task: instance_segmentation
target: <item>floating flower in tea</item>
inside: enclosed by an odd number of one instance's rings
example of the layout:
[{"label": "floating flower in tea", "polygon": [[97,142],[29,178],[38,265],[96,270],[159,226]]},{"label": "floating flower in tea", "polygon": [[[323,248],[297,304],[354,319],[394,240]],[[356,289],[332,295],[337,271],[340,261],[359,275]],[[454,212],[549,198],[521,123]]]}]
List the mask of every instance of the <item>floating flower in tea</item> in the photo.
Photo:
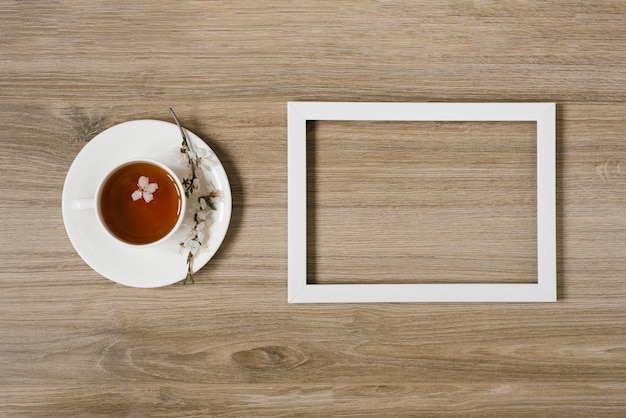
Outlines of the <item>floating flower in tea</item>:
[{"label": "floating flower in tea", "polygon": [[158,183],[149,183],[149,178],[145,176],[140,176],[137,183],[138,189],[132,193],[131,196],[134,202],[142,198],[148,203],[154,199],[153,194],[158,188]]}]

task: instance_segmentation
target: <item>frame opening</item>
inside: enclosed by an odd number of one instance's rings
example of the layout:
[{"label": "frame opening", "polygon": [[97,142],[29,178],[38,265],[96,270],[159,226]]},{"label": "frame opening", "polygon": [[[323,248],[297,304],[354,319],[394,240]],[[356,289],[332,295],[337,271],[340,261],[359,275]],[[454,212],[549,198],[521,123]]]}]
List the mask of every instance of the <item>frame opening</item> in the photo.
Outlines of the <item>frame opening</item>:
[{"label": "frame opening", "polygon": [[307,121],[307,284],[360,284],[537,283],[536,224],[536,122],[327,121]]}]

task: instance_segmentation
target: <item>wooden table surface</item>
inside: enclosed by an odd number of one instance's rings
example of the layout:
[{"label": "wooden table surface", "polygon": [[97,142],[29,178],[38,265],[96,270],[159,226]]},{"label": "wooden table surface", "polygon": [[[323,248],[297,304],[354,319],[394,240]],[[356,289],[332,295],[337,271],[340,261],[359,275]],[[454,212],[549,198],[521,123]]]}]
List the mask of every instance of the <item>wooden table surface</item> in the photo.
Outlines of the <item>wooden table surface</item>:
[{"label": "wooden table surface", "polygon": [[[626,416],[626,3],[622,1],[257,1],[82,1],[3,1],[0,8],[0,416],[512,416]],[[287,100],[418,102],[555,102],[557,106],[557,179],[558,303],[327,304],[287,305]],[[426,124],[314,123],[310,128],[310,264],[317,282],[533,281],[536,267],[533,130],[524,124]],[[140,290],[115,284],[92,271],[71,246],[61,216],[61,192],[68,168],[86,143],[105,128],[134,119],[170,120],[169,107],[216,151],[228,174],[234,201],[231,227],[217,255],[196,275],[196,284]]]}]

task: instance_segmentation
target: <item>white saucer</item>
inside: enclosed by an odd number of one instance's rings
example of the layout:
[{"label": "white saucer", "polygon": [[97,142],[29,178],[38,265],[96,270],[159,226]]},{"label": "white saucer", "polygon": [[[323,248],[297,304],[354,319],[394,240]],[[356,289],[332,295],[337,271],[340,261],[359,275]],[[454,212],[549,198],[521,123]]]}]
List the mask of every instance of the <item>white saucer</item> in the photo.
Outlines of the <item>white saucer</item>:
[{"label": "white saucer", "polygon": [[[115,282],[128,286],[145,288],[158,287],[175,283],[185,278],[187,253],[181,250],[179,243],[184,239],[186,232],[183,227],[170,239],[160,244],[145,248],[133,248],[118,242],[107,234],[97,220],[93,210],[73,210],[70,205],[73,200],[94,197],[99,182],[110,170],[123,161],[138,158],[145,158],[160,161],[181,176],[185,174],[185,167],[178,153],[182,140],[178,126],[167,122],[154,120],[136,120],[114,126],[100,133],[84,146],[71,165],[64,184],[62,200],[62,210],[65,227],[71,242],[78,253],[88,265],[101,275]],[[229,225],[232,211],[232,196],[227,176],[221,162],[214,156],[206,176],[221,193],[221,198],[217,203],[217,210],[213,212],[214,222],[210,229],[208,248],[195,256],[192,269],[195,273],[212,258],[222,243]],[[194,134],[186,130],[192,149],[197,152],[203,149],[213,154],[207,144]]]}]

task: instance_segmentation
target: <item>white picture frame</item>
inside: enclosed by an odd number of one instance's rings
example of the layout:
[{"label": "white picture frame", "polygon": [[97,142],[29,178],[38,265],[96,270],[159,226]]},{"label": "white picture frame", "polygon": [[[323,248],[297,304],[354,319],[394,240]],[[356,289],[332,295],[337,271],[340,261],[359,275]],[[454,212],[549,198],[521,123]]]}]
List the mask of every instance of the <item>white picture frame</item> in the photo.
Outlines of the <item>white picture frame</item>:
[{"label": "white picture frame", "polygon": [[[288,122],[288,303],[355,303],[388,302],[555,302],[557,298],[556,245],[556,105],[552,103],[360,103],[338,102],[287,102]],[[307,280],[307,170],[306,121],[435,121],[500,122],[517,121],[536,122],[537,182],[537,283],[419,284],[310,284]]]}]

